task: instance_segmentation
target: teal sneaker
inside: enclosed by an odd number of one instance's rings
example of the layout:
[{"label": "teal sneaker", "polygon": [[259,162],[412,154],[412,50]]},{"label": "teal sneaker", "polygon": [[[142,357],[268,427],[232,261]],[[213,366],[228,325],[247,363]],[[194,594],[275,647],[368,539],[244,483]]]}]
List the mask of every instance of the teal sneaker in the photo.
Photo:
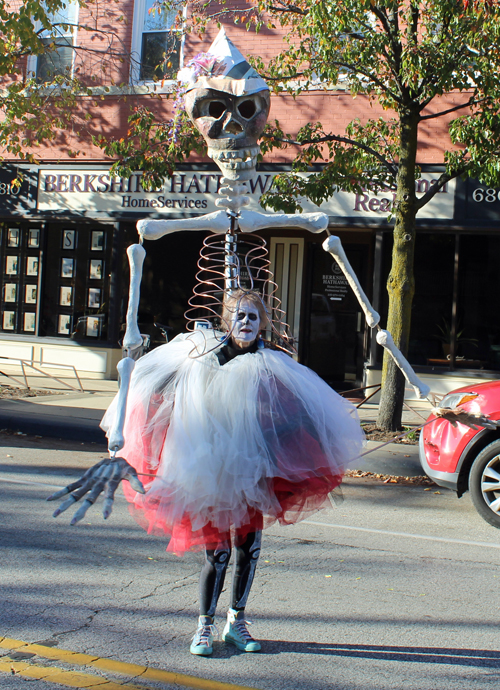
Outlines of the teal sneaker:
[{"label": "teal sneaker", "polygon": [[190,647],[191,654],[205,656],[210,656],[213,652],[213,639],[217,634],[217,629],[213,622],[213,617],[205,615],[199,615],[198,627]]},{"label": "teal sneaker", "polygon": [[254,639],[247,630],[247,626],[252,622],[245,620],[244,611],[236,611],[230,608],[228,612],[227,622],[222,635],[222,639],[227,642],[236,646],[239,650],[247,652],[256,652],[261,650],[261,646],[259,642]]}]

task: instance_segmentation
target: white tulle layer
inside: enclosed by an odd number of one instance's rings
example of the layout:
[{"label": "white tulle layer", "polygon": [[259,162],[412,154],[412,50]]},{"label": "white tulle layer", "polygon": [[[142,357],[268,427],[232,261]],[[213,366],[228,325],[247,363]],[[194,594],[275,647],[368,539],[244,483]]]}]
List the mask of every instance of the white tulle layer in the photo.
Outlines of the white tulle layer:
[{"label": "white tulle layer", "polygon": [[[126,444],[121,454],[140,472],[156,473],[156,479],[144,477],[147,490],[146,498],[129,491],[127,496],[146,516],[148,529],[171,533],[181,524],[192,533],[214,530],[224,532],[250,524],[258,513],[267,521],[293,522],[321,507],[329,491],[339,484],[347,463],[358,456],[364,441],[355,409],[313,372],[281,352],[267,349],[239,356],[221,367],[214,351],[193,359],[194,344],[211,349],[218,341],[201,333],[179,336],[169,343],[156,349],[137,362],[131,381],[124,432]],[[116,412],[116,398],[103,418],[101,425],[106,431],[111,428]],[[197,542],[188,539],[184,546],[188,548]]]}]

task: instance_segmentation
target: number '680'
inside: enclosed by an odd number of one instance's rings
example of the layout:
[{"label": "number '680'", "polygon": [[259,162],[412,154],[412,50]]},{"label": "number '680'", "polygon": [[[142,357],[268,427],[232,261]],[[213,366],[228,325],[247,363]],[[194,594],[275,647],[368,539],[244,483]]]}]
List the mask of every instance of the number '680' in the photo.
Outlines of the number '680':
[{"label": "number '680'", "polygon": [[478,188],[473,191],[472,197],[474,201],[479,203],[485,201],[489,203],[492,203],[500,199],[500,190],[492,189],[486,189]]}]

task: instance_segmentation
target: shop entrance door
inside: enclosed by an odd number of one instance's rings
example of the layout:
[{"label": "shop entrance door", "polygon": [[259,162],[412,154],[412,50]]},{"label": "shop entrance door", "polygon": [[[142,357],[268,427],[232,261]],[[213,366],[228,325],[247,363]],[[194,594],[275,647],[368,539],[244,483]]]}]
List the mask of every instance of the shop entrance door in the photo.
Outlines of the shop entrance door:
[{"label": "shop entrance door", "polygon": [[286,315],[285,319],[289,326],[294,340],[294,347],[298,347],[299,340],[300,314],[303,268],[304,242],[303,238],[272,238],[270,242],[271,269],[278,287],[276,295],[281,301],[281,307]]},{"label": "shop entrance door", "polygon": [[[309,255],[309,283],[310,287],[303,352],[303,362],[319,374],[324,380],[337,390],[346,390],[360,386],[363,374],[365,322],[363,313],[344,275],[335,260],[317,244],[311,244]],[[367,291],[369,248],[369,244],[343,244],[348,259],[364,290]]]}]

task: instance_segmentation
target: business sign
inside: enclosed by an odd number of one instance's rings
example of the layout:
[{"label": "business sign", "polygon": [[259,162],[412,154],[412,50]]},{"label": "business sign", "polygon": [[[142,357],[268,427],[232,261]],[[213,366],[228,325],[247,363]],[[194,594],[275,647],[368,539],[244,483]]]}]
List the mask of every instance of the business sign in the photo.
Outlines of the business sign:
[{"label": "business sign", "polygon": [[[40,171],[38,206],[39,211],[60,211],[64,209],[89,213],[95,212],[115,214],[131,212],[144,215],[148,213],[165,214],[205,214],[217,210],[215,203],[221,186],[222,174],[201,171],[193,172],[177,172],[172,178],[165,181],[161,188],[154,191],[146,191],[141,184],[142,175],[138,173],[126,178],[111,176],[107,170],[80,170],[50,169]],[[258,199],[271,185],[274,173],[261,173],[248,183],[251,207],[259,209]]]},{"label": "business sign", "polygon": [[489,187],[481,183],[476,179],[472,178],[468,178],[465,183],[465,218],[473,220],[481,220],[492,221],[497,225],[500,221],[500,189]]},{"label": "business sign", "polygon": [[[221,184],[222,174],[216,172],[198,171],[178,171],[156,191],[146,191],[141,184],[142,175],[138,173],[126,178],[110,176],[109,171],[101,169],[75,169],[54,168],[40,170],[38,193],[38,211],[71,211],[91,215],[103,213],[113,215],[136,213],[138,217],[149,214],[169,215],[204,214],[218,210],[215,204]],[[395,199],[395,193],[391,190],[383,190],[376,194],[371,192],[352,193],[337,191],[319,209],[332,217],[355,219],[385,219],[389,214]],[[418,215],[419,219],[426,218],[447,220],[453,218],[455,185],[451,182],[442,188]],[[251,201],[249,208],[260,211],[259,199],[263,192],[268,191],[276,173],[261,171],[247,184]],[[437,180],[438,174],[425,174],[417,183],[417,195],[421,197]],[[308,200],[303,200],[301,204],[305,212],[317,211],[318,207]]]}]

